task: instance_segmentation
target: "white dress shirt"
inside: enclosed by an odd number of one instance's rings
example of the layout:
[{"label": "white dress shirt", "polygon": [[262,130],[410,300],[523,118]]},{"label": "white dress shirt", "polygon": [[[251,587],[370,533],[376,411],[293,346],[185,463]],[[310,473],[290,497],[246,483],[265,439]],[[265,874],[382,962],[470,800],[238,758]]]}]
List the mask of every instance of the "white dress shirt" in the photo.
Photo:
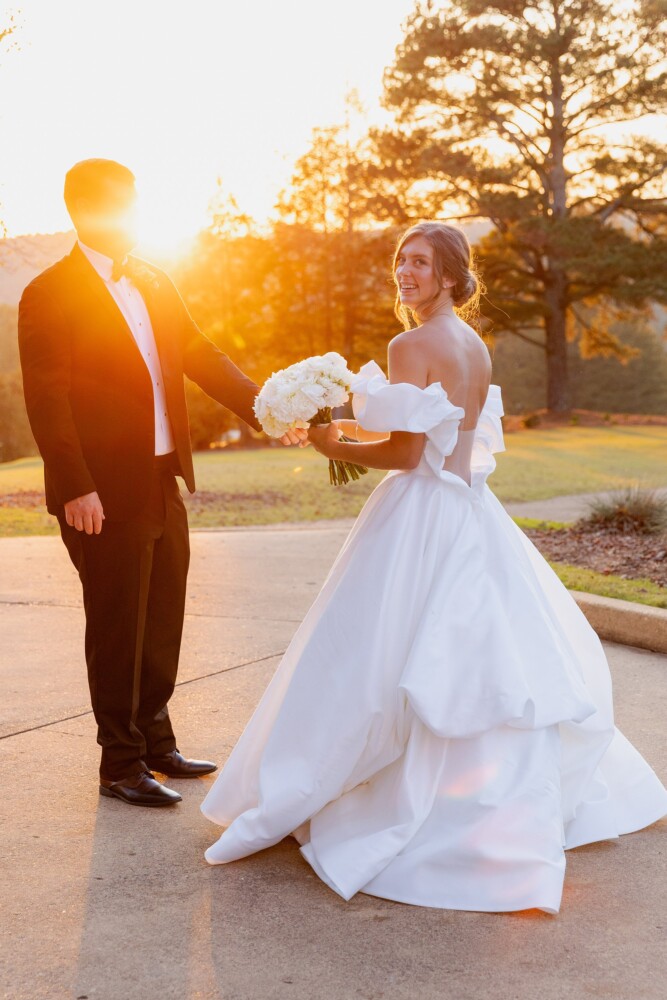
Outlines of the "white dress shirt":
[{"label": "white dress shirt", "polygon": [[135,340],[150,374],[153,386],[153,391],[155,418],[155,455],[170,453],[175,449],[173,433],[168,415],[165,390],[159,357],[149,314],[142,296],[129,278],[124,275],[117,281],[112,280],[113,259],[85,245],[79,240],[78,245],[103,281],[120,310]]}]

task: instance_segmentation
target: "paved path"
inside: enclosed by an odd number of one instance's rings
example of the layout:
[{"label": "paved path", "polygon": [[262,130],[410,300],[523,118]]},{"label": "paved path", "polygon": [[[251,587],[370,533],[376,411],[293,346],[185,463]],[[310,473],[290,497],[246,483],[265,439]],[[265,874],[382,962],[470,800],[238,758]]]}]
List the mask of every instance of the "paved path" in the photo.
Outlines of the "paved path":
[{"label": "paved path", "polygon": [[[536,911],[507,915],[428,910],[359,895],[346,904],[314,876],[292,840],[230,866],[209,867],[202,853],[220,831],[200,814],[199,805],[212,778],[175,782],[185,801],[165,811],[133,808],[97,795],[98,754],[81,653],[83,624],[77,580],[58,538],[0,540],[1,683],[2,963],[0,996],[8,1000],[304,1000],[585,1000],[662,1000],[667,969],[667,819],[638,834],[570,851],[563,907],[555,918]],[[268,529],[192,533],[193,559],[180,682],[171,704],[181,750],[224,762],[345,535],[345,526],[327,525],[304,530]],[[619,725],[666,781],[667,657],[609,645]]]}]

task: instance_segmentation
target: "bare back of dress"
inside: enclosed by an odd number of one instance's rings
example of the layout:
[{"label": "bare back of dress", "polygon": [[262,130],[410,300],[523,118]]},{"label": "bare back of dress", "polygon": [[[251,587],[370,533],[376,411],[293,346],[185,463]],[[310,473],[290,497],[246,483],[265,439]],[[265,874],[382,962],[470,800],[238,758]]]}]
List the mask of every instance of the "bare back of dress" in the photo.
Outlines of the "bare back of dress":
[{"label": "bare back of dress", "polygon": [[458,476],[470,486],[471,478],[470,466],[475,433],[479,417],[487,397],[491,376],[491,362],[486,346],[472,329],[463,324],[465,328],[460,334],[442,341],[434,352],[433,360],[429,367],[429,381],[440,381],[450,401],[464,410],[465,415],[460,425],[456,444],[451,454],[446,457],[443,469]]}]

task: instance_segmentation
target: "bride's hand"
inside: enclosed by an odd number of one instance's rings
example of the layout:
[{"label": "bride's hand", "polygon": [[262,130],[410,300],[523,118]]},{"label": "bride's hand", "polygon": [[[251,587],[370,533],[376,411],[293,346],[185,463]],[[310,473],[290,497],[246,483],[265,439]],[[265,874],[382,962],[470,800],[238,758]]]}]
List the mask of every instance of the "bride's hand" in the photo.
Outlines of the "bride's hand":
[{"label": "bride's hand", "polygon": [[327,457],[331,457],[330,452],[338,442],[340,434],[340,428],[335,420],[327,424],[311,425],[308,431],[308,440],[312,443],[316,450]]}]

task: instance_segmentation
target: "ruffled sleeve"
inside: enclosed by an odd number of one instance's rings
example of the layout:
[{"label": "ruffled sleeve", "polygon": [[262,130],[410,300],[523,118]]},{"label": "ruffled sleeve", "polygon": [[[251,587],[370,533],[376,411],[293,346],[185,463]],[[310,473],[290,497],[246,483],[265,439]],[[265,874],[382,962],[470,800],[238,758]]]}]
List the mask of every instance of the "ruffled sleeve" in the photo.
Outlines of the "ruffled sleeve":
[{"label": "ruffled sleeve", "polygon": [[437,474],[442,467],[443,461],[454,449],[458,434],[459,424],[464,416],[464,410],[451,402],[440,382],[435,382],[424,388],[408,383],[390,383],[376,362],[368,361],[353,378],[351,384],[353,413],[360,426],[366,430],[379,432],[404,431],[427,434],[424,458]]},{"label": "ruffled sleeve", "polygon": [[494,471],[496,464],[494,453],[503,452],[505,448],[501,418],[504,413],[500,386],[491,383],[488,390],[487,398],[478,420],[475,433],[470,466],[473,485],[485,482],[486,478]]}]

